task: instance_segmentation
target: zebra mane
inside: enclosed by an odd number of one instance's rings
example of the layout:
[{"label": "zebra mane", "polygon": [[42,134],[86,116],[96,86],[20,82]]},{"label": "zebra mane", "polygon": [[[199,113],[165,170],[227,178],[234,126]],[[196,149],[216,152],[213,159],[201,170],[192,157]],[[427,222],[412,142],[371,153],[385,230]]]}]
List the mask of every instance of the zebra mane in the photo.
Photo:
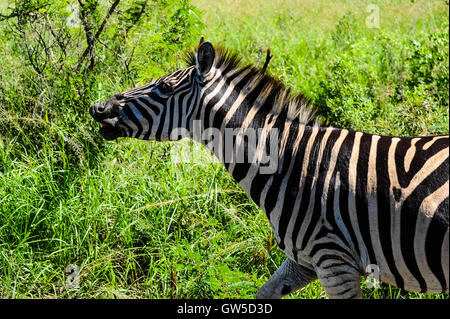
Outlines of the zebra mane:
[{"label": "zebra mane", "polygon": [[[281,80],[273,76],[251,64],[243,65],[242,60],[235,52],[221,46],[215,46],[215,59],[214,64],[215,68],[228,72],[240,69],[250,69],[250,76],[249,83],[252,87],[263,84],[262,91],[262,99],[272,97],[273,101],[272,105],[266,106],[270,108],[268,112],[274,114],[285,114],[288,119],[293,120],[298,120],[301,124],[314,125],[319,125],[319,121],[316,108],[312,106],[302,94],[293,92],[290,88],[287,88]],[[195,66],[195,59],[196,49],[191,49],[185,53],[185,62],[190,66]]]}]

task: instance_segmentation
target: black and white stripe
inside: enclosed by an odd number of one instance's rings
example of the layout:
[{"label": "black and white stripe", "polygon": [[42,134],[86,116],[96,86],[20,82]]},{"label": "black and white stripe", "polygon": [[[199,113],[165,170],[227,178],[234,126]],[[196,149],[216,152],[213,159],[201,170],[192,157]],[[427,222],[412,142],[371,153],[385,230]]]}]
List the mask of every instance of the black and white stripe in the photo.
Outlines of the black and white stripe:
[{"label": "black and white stripe", "polygon": [[[379,280],[407,290],[436,293],[448,292],[449,272],[449,136],[441,136],[406,138],[380,136],[350,130],[319,126],[302,96],[294,96],[277,80],[258,69],[250,66],[241,67],[237,56],[224,49],[214,49],[210,43],[201,41],[198,50],[188,56],[189,67],[167,75],[143,87],[123,92],[110,104],[118,113],[116,128],[125,136],[143,139],[173,140],[191,135],[194,121],[200,121],[202,131],[212,127],[222,132],[231,127],[241,133],[251,129],[278,130],[277,169],[271,174],[260,174],[261,156],[271,147],[267,134],[260,135],[253,158],[242,162],[224,161],[225,167],[251,198],[266,213],[277,239],[279,247],[287,256],[285,263],[258,292],[257,297],[280,297],[304,286],[318,277],[331,298],[361,298],[360,281],[369,265],[379,267]],[[238,134],[235,149],[248,147],[248,140]],[[224,149],[214,148],[214,152],[222,160],[230,156]],[[180,129],[187,134],[174,134]],[[234,160],[240,154],[230,154]]]}]

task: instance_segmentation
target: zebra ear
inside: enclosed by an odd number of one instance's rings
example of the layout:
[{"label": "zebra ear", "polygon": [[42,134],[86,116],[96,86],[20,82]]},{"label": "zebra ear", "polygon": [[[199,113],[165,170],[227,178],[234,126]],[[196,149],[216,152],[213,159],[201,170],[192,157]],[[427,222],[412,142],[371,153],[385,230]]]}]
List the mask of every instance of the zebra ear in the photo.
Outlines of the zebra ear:
[{"label": "zebra ear", "polygon": [[198,47],[200,47],[204,42],[204,36],[201,36]]},{"label": "zebra ear", "polygon": [[209,41],[206,41],[201,43],[196,54],[196,68],[199,75],[204,76],[210,71],[213,64],[214,63],[215,53],[214,49],[212,45]]}]

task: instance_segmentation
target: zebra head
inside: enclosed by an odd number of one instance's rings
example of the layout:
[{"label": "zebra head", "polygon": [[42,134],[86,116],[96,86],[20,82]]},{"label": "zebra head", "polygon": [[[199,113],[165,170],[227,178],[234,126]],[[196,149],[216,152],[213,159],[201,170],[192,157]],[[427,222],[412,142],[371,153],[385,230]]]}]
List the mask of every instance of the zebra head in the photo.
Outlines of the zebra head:
[{"label": "zebra head", "polygon": [[213,47],[209,42],[205,42],[202,38],[195,56],[195,64],[163,76],[146,85],[125,91],[90,107],[90,113],[101,125],[99,132],[106,140],[113,140],[119,137],[131,137],[146,140],[177,140],[189,135],[193,120],[199,104],[201,91],[210,76],[213,67],[215,54]]}]

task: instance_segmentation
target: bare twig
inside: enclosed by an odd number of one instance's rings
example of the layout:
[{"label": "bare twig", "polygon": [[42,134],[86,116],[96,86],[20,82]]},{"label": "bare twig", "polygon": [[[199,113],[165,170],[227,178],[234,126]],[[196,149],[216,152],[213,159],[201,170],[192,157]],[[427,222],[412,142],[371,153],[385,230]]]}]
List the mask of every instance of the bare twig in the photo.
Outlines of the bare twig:
[{"label": "bare twig", "polygon": [[105,43],[99,39],[97,41],[101,44],[107,49],[119,58],[123,60],[125,60],[125,58],[121,55],[115,51]]},{"label": "bare twig", "polygon": [[[265,72],[272,57],[273,57],[270,53],[270,48],[267,48],[266,51],[266,59],[264,64],[261,70],[262,73],[266,73]],[[259,50],[259,54],[258,59],[256,65],[256,67],[258,67],[261,60],[263,50],[261,47]]]},{"label": "bare twig", "polygon": [[27,53],[28,59],[28,60],[33,68],[38,74],[42,74],[43,70],[44,69],[39,67],[36,55],[37,55],[36,50],[28,45],[28,41],[25,38],[24,26],[22,23],[21,15],[19,15],[18,18],[18,25],[17,32],[21,40],[25,47]]},{"label": "bare twig", "polygon": [[39,10],[49,5],[49,3],[45,3],[47,4],[44,4],[35,8],[32,8],[25,12],[20,11],[19,9],[15,9],[11,14],[7,15],[1,15],[0,13],[0,22],[16,17],[24,16],[25,15],[29,15],[29,14]]},{"label": "bare twig", "polygon": [[107,21],[114,11],[117,6],[120,2],[120,0],[115,0],[115,1],[110,8],[100,27],[97,31],[94,37],[94,42],[96,38],[97,40],[99,36],[103,30],[104,26],[105,26]]},{"label": "bare twig", "polygon": [[87,47],[85,51],[85,54],[80,61],[79,67],[80,65],[82,60],[84,59],[85,55],[89,54],[91,58],[91,62],[92,64],[93,54],[93,50],[92,27],[89,21],[88,20],[87,12],[85,8],[85,5],[82,0],[78,0],[78,1],[80,8],[80,19],[84,29],[87,43]]},{"label": "bare twig", "polygon": [[[105,26],[107,21],[110,17],[119,3],[120,3],[120,0],[115,0],[111,6],[107,14],[99,28],[95,34],[92,38],[88,38],[88,45],[84,52],[83,53],[78,63],[77,70],[78,71],[80,70],[82,63],[86,57],[90,52],[91,55],[91,61],[89,65],[88,69],[92,69],[94,65],[93,56],[93,51],[95,43],[98,39]],[[82,1],[80,0],[79,0],[80,6],[82,5]],[[83,25],[84,23],[82,19]]]},{"label": "bare twig", "polygon": [[47,62],[51,60],[51,54],[49,45],[47,43],[42,36],[41,32],[37,29],[35,24],[30,24],[30,26],[34,33],[37,35],[36,40],[40,45],[41,49],[42,47],[44,51],[46,56],[46,59],[44,59],[44,65],[42,69],[43,70],[45,69]]},{"label": "bare twig", "polygon": [[[66,39],[62,39],[61,33],[56,33],[47,15],[44,17],[46,18],[47,26],[59,47],[60,47],[62,53],[63,53],[65,59],[67,56],[67,44],[63,41]],[[67,37],[71,37],[68,35],[66,37],[67,40]]]},{"label": "bare twig", "polygon": [[[124,57],[118,53],[110,47],[105,43],[99,39],[97,41],[101,44],[107,49],[120,59],[122,60],[126,70],[128,74],[130,74],[130,70],[129,67],[130,61],[128,61],[126,57]],[[136,85],[133,79],[131,77],[131,80],[134,86],[136,86]],[[134,47],[130,58],[131,61],[131,58],[134,52]]]},{"label": "bare twig", "polygon": [[266,54],[266,60],[263,67],[261,72],[264,73],[265,73],[266,70],[270,61],[273,56],[270,53],[270,49],[267,49]]},{"label": "bare twig", "polygon": [[147,1],[141,6],[141,10],[140,11],[134,20],[133,23],[129,24],[126,28],[125,32],[127,32],[124,34],[128,34],[131,29],[136,26],[136,23],[140,20],[142,16],[145,11],[146,7],[148,3],[148,1]]},{"label": "bare twig", "polygon": [[256,65],[256,67],[258,67],[261,60],[263,50],[261,46],[259,49],[258,59]]}]

